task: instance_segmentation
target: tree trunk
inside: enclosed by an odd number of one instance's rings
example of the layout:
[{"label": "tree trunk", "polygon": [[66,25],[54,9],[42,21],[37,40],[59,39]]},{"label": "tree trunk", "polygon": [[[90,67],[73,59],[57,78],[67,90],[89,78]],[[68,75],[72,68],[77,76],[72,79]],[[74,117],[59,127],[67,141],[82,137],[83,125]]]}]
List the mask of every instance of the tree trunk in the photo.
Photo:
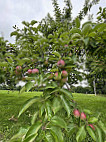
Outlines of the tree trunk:
[{"label": "tree trunk", "polygon": [[96,86],[95,79],[95,75],[94,78],[93,83],[95,96],[96,96]]}]

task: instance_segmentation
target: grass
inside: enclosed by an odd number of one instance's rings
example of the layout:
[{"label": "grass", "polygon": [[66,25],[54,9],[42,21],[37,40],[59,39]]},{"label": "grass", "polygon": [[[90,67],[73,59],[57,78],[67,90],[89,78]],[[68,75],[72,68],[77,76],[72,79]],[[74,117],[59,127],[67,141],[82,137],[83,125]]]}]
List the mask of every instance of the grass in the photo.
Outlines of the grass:
[{"label": "grass", "polygon": [[[14,114],[14,118],[16,118],[20,109],[25,101],[31,98],[35,95],[39,95],[43,93],[41,92],[34,92],[24,93],[21,95],[16,91],[12,92],[12,91],[7,92],[9,91],[0,90],[0,141],[3,140],[3,142],[5,142],[10,138],[18,131],[20,127],[25,126],[27,127],[30,123],[30,117],[32,117],[28,114],[33,114],[34,110],[35,110],[33,106],[29,108],[31,109],[27,111],[18,119],[18,121],[13,121],[9,120]],[[78,102],[76,103],[82,107],[80,108],[84,108],[89,109],[96,115],[97,112],[97,115],[100,111],[101,112],[101,116],[102,120],[105,124],[106,126],[106,112],[105,114],[106,106],[106,97],[100,96],[89,95],[74,93],[73,96],[74,96],[74,100]]]}]

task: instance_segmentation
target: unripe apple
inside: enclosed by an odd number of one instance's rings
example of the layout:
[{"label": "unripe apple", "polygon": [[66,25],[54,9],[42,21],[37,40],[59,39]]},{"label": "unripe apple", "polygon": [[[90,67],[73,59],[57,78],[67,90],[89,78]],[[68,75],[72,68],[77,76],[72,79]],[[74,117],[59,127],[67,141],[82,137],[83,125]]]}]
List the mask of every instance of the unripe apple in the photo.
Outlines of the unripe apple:
[{"label": "unripe apple", "polygon": [[76,118],[79,118],[80,117],[80,113],[78,109],[74,109],[73,113]]},{"label": "unripe apple", "polygon": [[83,120],[87,119],[86,118],[86,116],[84,112],[82,112],[80,118]]},{"label": "unripe apple", "polygon": [[65,77],[69,76],[68,75],[67,71],[63,70],[62,72],[62,76]]},{"label": "unripe apple", "polygon": [[72,56],[72,53],[70,51],[69,56]]},{"label": "unripe apple", "polygon": [[48,61],[47,59],[44,63],[45,67],[46,66],[48,65]]},{"label": "unripe apple", "polygon": [[62,78],[61,81],[63,83],[67,82],[67,78]]},{"label": "unripe apple", "polygon": [[57,71],[54,75],[54,79],[56,80],[60,80],[61,78],[61,77]]},{"label": "unripe apple", "polygon": [[32,73],[32,69],[28,69],[28,74],[31,74]]},{"label": "unripe apple", "polygon": [[21,66],[17,66],[16,69],[17,70],[19,71],[23,69],[22,68]]},{"label": "unripe apple", "polygon": [[89,124],[90,127],[94,130],[95,130],[95,126],[94,128],[93,124]]},{"label": "unripe apple", "polygon": [[64,67],[65,65],[64,59],[63,61],[62,59],[58,61],[57,64],[58,67]]},{"label": "unripe apple", "polygon": [[32,69],[32,74],[39,73],[39,70],[35,68],[36,69]]}]

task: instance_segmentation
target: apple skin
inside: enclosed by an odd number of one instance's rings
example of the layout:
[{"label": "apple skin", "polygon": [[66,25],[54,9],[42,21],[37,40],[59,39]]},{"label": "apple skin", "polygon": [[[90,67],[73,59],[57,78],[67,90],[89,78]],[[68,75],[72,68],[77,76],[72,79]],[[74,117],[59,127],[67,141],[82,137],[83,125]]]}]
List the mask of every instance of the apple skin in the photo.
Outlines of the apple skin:
[{"label": "apple skin", "polygon": [[39,73],[39,70],[35,68],[36,69],[32,69],[32,74]]},{"label": "apple skin", "polygon": [[86,116],[84,112],[82,112],[80,118],[82,119],[80,120],[85,120],[86,118]]},{"label": "apple skin", "polygon": [[28,69],[28,74],[31,74],[32,73],[32,69]]},{"label": "apple skin", "polygon": [[94,131],[95,129],[95,128],[93,124],[89,124],[88,126],[90,126]]},{"label": "apple skin", "polygon": [[68,72],[64,70],[62,72],[62,77],[67,77],[68,76]]},{"label": "apple skin", "polygon": [[74,109],[73,113],[76,118],[79,118],[80,117],[80,113],[78,109]]},{"label": "apple skin", "polygon": [[64,67],[65,65],[64,59],[63,61],[62,59],[58,61],[57,64],[58,67]]},{"label": "apple skin", "polygon": [[54,75],[54,79],[56,80],[60,80],[61,79],[61,75],[60,77],[58,72],[57,71]]},{"label": "apple skin", "polygon": [[17,66],[16,69],[16,70],[21,71],[22,69],[22,67],[21,66]]},{"label": "apple skin", "polygon": [[48,61],[47,59],[44,63],[45,67],[46,66],[48,65]]}]

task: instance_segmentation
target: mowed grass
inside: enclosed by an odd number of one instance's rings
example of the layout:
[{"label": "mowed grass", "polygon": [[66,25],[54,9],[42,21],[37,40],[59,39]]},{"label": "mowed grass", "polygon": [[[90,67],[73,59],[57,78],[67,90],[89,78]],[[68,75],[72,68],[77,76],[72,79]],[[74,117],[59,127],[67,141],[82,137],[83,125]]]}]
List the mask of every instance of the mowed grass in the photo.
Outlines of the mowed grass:
[{"label": "mowed grass", "polygon": [[[26,127],[29,125],[30,125],[31,116],[35,110],[34,106],[30,107],[18,120],[19,121],[15,121],[18,115],[18,113],[22,106],[25,102],[26,101],[36,95],[40,95],[43,93],[41,92],[32,92],[24,93],[20,95],[18,91],[9,91],[9,92],[5,90],[0,90],[0,141],[6,142],[9,139],[18,131],[20,127]],[[105,125],[106,127],[106,97],[100,96],[88,95],[76,93],[73,93],[74,99],[77,103],[82,109],[85,108],[91,110],[94,114],[95,116],[100,113],[101,113],[101,118]],[[13,117],[11,116],[15,116],[13,118],[15,119],[11,120],[9,119]]]}]

